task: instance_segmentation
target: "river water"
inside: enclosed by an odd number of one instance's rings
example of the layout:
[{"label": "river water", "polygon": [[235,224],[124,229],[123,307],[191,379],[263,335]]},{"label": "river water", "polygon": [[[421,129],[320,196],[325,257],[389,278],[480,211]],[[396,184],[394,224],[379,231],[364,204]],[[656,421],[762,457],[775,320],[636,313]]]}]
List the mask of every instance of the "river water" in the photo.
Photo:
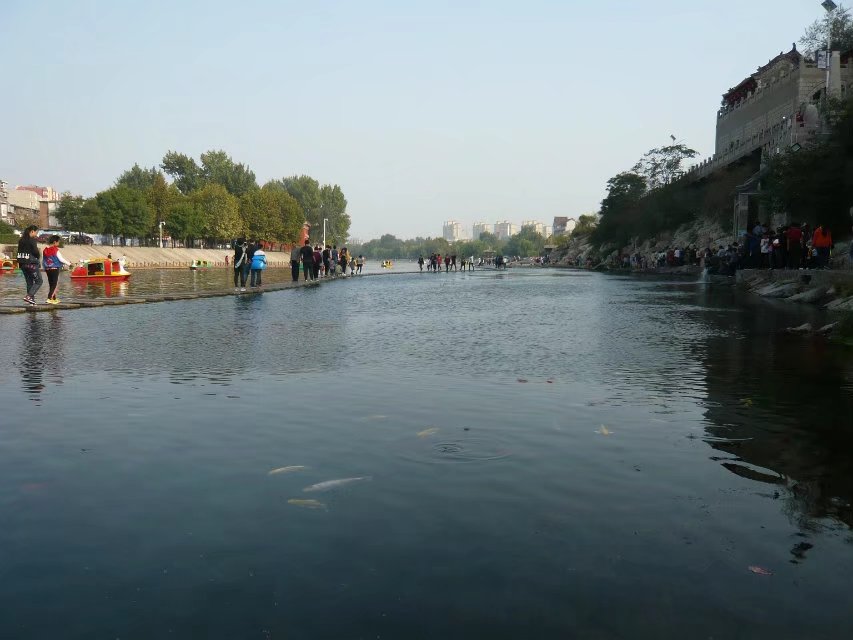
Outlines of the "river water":
[{"label": "river water", "polygon": [[[255,296],[2,316],[0,397],[0,637],[42,639],[317,638],[841,638],[853,633],[849,583],[853,561],[853,366],[849,351],[781,333],[784,326],[824,320],[820,312],[771,304],[691,282],[614,277],[586,272],[515,270],[505,273],[417,274],[357,279]],[[363,478],[324,490],[304,491],[319,482]],[[269,475],[271,469],[305,467]]]}]

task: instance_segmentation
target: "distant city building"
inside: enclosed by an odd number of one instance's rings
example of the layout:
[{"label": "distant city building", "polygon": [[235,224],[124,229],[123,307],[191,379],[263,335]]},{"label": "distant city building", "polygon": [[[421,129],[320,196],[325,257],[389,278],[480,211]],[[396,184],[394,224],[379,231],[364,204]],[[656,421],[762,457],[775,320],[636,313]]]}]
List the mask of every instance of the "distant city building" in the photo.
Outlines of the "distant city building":
[{"label": "distant city building", "polygon": [[494,233],[499,240],[507,240],[513,236],[518,232],[517,226],[510,222],[506,221],[500,221],[495,224],[494,230],[495,229]]},{"label": "distant city building", "polygon": [[578,222],[573,218],[562,216],[554,217],[552,233],[554,236],[567,235],[571,234]]},{"label": "distant city building", "polygon": [[8,223],[9,219],[8,202],[8,183],[0,178],[0,220]]},{"label": "distant city building", "polygon": [[16,187],[15,191],[29,191],[37,194],[39,200],[56,201],[59,199],[59,195],[52,187],[48,186],[43,187],[35,185],[20,185]]},{"label": "distant city building", "polygon": [[494,234],[494,227],[491,223],[481,222],[477,222],[473,224],[472,234],[472,238],[477,241],[483,233]]},{"label": "distant city building", "polygon": [[443,238],[449,242],[454,242],[462,239],[462,224],[456,221],[450,221],[444,222],[443,229]]}]

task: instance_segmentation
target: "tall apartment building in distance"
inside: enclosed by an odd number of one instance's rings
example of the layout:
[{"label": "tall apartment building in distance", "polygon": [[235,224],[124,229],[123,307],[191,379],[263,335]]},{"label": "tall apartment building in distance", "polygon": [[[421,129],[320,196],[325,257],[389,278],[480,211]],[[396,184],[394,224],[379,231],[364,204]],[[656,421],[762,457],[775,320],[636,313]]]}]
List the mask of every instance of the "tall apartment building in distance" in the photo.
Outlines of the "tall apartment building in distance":
[{"label": "tall apartment building in distance", "polygon": [[573,218],[562,216],[555,216],[553,222],[553,227],[552,232],[554,236],[567,235],[571,234],[577,224],[575,219]]},{"label": "tall apartment building in distance", "polygon": [[443,238],[449,242],[454,242],[462,239],[462,226],[459,222],[451,220],[444,223],[443,228]]},{"label": "tall apartment building in distance", "polygon": [[487,233],[494,234],[494,227],[491,223],[481,222],[477,222],[473,224],[472,233],[472,240],[478,240],[483,233]]},{"label": "tall apartment building in distance", "polygon": [[518,228],[513,223],[506,221],[500,221],[495,224],[495,235],[500,240],[507,240],[518,232]]}]

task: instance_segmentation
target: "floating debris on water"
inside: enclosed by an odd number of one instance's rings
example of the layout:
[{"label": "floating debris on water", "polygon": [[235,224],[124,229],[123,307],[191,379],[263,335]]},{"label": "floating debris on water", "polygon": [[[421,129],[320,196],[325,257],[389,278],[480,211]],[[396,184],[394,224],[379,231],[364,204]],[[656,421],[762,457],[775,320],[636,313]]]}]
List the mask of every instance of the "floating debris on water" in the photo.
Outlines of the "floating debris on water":
[{"label": "floating debris on water", "polygon": [[370,480],[372,478],[368,476],[369,477],[358,477],[339,479],[326,481],[312,485],[303,489],[304,492],[320,492],[335,489],[345,485],[360,481]]},{"label": "floating debris on water", "polygon": [[612,430],[611,432],[605,425],[601,425],[599,429],[596,433],[600,434],[601,435],[608,436],[612,434]]},{"label": "floating debris on water", "polygon": [[328,510],[326,505],[323,503],[313,499],[288,499],[288,504],[305,508],[310,509],[317,509]]},{"label": "floating debris on water", "polygon": [[300,465],[296,465],[292,466],[287,466],[273,469],[268,472],[268,475],[272,475],[289,473],[307,469],[308,467]]},{"label": "floating debris on water", "polygon": [[421,438],[427,437],[437,433],[441,430],[436,427],[431,427],[417,433],[416,435]]},{"label": "floating debris on water", "polygon": [[754,401],[750,398],[745,398],[741,400],[741,404],[745,407],[747,408],[752,407]]},{"label": "floating debris on water", "polygon": [[528,381],[527,379],[519,378],[518,377],[517,382],[522,383],[527,383]]},{"label": "floating debris on water", "polygon": [[759,566],[749,566],[748,569],[751,572],[755,574],[765,576],[769,576],[773,575],[773,572],[769,570]]}]

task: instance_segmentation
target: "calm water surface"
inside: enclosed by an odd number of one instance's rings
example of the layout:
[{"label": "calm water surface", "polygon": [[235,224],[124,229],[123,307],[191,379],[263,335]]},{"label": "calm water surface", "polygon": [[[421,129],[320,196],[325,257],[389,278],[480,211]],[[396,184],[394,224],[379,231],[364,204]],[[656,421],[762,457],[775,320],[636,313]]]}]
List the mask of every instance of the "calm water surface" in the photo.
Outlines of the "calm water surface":
[{"label": "calm water surface", "polygon": [[[842,638],[853,634],[853,507],[853,360],[849,351],[779,334],[783,327],[823,319],[818,312],[768,304],[690,283],[608,277],[593,273],[519,271],[365,278],[261,295],[0,317],[0,404],[0,638],[272,638]],[[354,477],[365,479],[325,491],[305,492],[314,483]],[[293,464],[305,469],[270,475],[268,471]]]}]

